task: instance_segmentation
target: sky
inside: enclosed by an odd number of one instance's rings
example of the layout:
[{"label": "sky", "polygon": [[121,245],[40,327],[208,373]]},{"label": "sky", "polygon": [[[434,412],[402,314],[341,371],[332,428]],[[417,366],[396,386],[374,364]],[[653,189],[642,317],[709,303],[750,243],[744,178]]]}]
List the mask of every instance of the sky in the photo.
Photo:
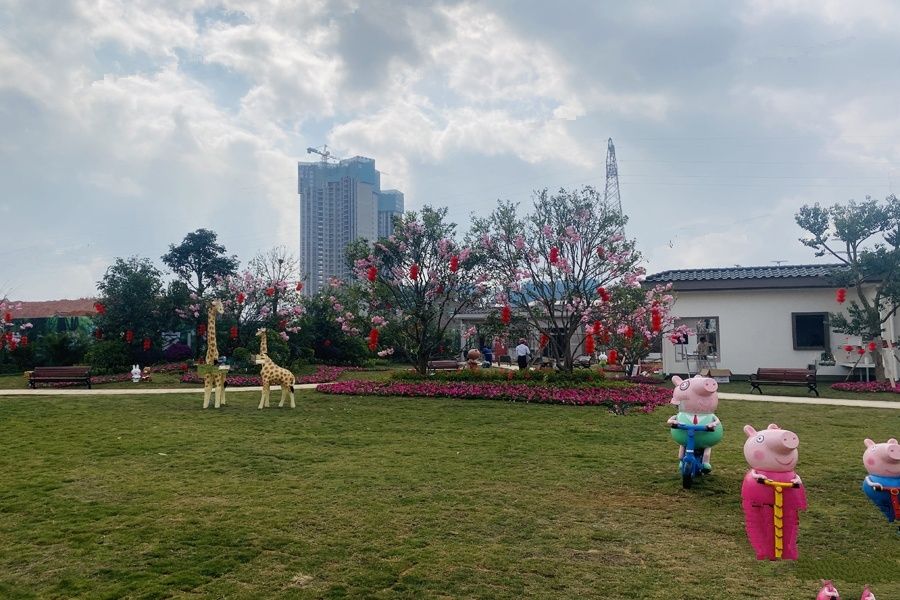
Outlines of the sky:
[{"label": "sky", "polygon": [[189,232],[201,227],[217,231],[221,242],[245,264],[255,254],[276,245],[298,248],[297,162],[311,160],[305,148],[326,144],[337,157],[371,156],[382,173],[382,187],[403,190],[408,210],[428,204],[446,207],[464,233],[473,214],[485,215],[499,198],[529,204],[533,189],[604,185],[607,138],[615,140],[627,236],[635,238],[651,273],[665,269],[816,262],[792,216],[804,204],[882,198],[900,187],[900,4],[889,1],[789,0],[631,2],[499,0],[449,2],[358,0],[0,0],[0,216],[4,242],[0,247],[0,289],[16,300],[88,297],[114,257],[138,255],[156,260]]}]

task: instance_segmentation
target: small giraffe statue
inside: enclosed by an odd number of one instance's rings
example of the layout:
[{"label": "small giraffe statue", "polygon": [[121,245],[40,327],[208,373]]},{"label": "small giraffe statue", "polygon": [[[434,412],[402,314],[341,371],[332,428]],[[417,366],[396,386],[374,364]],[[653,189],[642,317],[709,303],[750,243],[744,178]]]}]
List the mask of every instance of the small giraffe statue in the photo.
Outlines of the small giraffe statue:
[{"label": "small giraffe statue", "polygon": [[290,408],[295,408],[294,386],[295,378],[292,372],[275,364],[267,354],[267,330],[263,327],[256,334],[260,339],[260,352],[257,356],[255,362],[261,366],[262,390],[261,398],[258,409],[269,407],[270,387],[272,383],[280,385],[282,393],[279,407],[283,407],[288,393],[290,397]]},{"label": "small giraffe statue", "polygon": [[215,398],[214,407],[218,408],[226,404],[224,388],[227,370],[218,368],[217,361],[219,357],[217,348],[216,327],[217,315],[224,313],[224,306],[220,300],[216,299],[210,303],[208,310],[206,368],[204,375],[204,398],[203,409],[209,407],[211,393],[215,387]]}]

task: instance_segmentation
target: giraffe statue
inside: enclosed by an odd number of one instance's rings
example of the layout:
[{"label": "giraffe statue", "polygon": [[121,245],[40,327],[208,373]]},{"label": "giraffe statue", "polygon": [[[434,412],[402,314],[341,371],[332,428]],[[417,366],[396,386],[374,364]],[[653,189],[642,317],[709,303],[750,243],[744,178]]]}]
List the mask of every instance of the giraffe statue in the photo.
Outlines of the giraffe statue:
[{"label": "giraffe statue", "polygon": [[208,408],[212,391],[215,387],[215,396],[214,407],[218,408],[226,404],[224,388],[227,369],[219,369],[217,362],[219,357],[216,334],[216,321],[218,314],[224,313],[224,306],[220,300],[216,299],[211,302],[207,312],[208,316],[207,333],[207,349],[204,376],[204,398],[203,409]]},{"label": "giraffe statue", "polygon": [[283,407],[287,396],[290,395],[290,408],[295,408],[294,386],[295,378],[292,372],[275,364],[267,354],[267,330],[263,327],[256,334],[260,339],[260,352],[257,356],[255,362],[261,366],[262,390],[261,398],[258,408],[261,409],[269,406],[270,387],[272,383],[280,385],[282,393],[281,400],[278,406]]}]

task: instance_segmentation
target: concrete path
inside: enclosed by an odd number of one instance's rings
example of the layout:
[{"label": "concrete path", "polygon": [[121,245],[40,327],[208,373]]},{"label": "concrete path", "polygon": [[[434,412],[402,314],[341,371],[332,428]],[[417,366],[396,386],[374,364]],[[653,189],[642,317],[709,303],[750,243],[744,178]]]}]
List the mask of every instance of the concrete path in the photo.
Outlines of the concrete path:
[{"label": "concrete path", "polygon": [[[102,389],[90,390],[82,388],[75,389],[69,388],[9,389],[0,389],[0,396],[86,396],[154,395],[171,394],[202,393],[204,388],[136,388]],[[793,397],[730,393],[721,392],[719,398],[725,400],[736,400],[798,404],[805,405],[824,405],[890,409],[900,410],[900,399],[896,401]],[[228,393],[245,392],[261,392],[262,387],[252,387],[228,388]],[[294,389],[305,390],[315,389],[318,384],[297,384]],[[273,391],[280,390],[280,386],[272,386]]]},{"label": "concrete path", "polygon": [[869,408],[883,408],[900,410],[900,399],[896,401],[868,400],[825,398],[820,397],[816,398],[773,396],[753,394],[727,393],[721,391],[718,395],[720,399],[727,400],[735,400],[784,403],[811,405],[822,405],[847,406]]}]

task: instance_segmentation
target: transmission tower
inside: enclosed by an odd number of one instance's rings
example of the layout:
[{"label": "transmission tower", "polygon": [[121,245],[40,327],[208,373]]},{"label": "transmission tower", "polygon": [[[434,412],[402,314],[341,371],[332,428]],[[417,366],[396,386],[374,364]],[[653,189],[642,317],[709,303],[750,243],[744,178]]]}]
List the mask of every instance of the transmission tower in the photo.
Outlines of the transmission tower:
[{"label": "transmission tower", "polygon": [[[622,216],[622,208],[618,176],[617,163],[614,144],[610,137],[608,140],[608,148],[606,164],[606,183],[604,197],[605,204],[618,210],[620,217]],[[621,231],[624,235],[624,226]]]}]

